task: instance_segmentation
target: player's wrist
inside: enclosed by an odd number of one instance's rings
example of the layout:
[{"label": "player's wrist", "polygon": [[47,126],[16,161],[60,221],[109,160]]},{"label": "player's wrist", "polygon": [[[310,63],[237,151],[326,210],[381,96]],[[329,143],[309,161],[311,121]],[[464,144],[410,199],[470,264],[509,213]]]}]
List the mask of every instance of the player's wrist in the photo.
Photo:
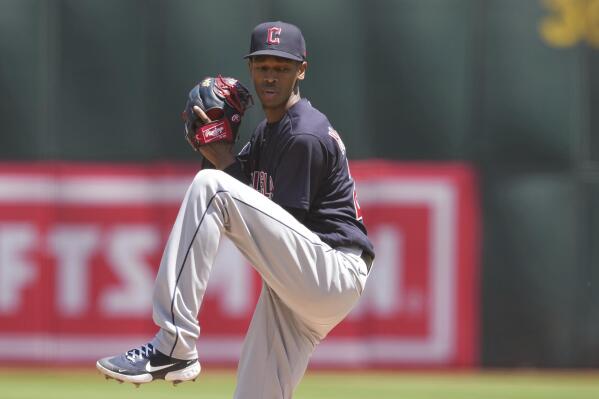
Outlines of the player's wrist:
[{"label": "player's wrist", "polygon": [[215,167],[219,170],[224,170],[236,162],[234,157],[229,158],[231,159],[224,160],[219,162],[215,164]]}]

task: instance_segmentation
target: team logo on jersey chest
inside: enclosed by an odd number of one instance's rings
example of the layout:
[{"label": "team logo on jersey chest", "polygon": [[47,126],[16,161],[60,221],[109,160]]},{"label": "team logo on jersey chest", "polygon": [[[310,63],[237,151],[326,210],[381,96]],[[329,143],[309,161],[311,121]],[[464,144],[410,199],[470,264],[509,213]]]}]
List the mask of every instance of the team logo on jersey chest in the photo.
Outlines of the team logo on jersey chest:
[{"label": "team logo on jersey chest", "polygon": [[273,195],[274,189],[274,183],[272,177],[267,172],[261,171],[253,171],[251,174],[253,188],[271,200]]}]

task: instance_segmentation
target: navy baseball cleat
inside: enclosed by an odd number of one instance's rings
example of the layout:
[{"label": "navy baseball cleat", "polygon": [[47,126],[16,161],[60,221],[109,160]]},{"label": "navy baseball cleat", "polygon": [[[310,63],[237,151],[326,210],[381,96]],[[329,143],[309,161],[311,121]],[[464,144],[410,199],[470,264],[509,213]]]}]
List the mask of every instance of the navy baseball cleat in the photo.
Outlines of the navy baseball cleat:
[{"label": "navy baseball cleat", "polygon": [[155,349],[151,343],[146,344],[138,348],[132,349],[123,354],[112,357],[103,358],[96,363],[96,366],[101,373],[105,375],[107,379],[112,378],[122,382],[130,382],[137,385],[150,382],[156,379],[162,379],[173,382],[175,385],[181,382],[191,380],[195,380],[201,371],[201,367],[197,359],[189,360],[182,360],[173,358],[166,355]]}]

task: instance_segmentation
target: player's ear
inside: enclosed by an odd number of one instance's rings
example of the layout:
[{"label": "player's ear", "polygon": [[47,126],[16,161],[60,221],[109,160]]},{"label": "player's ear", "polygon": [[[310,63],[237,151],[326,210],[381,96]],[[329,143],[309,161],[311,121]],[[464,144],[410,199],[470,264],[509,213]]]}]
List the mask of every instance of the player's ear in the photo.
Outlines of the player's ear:
[{"label": "player's ear", "polygon": [[297,76],[298,80],[304,80],[308,64],[306,61],[303,61],[299,66],[298,70],[298,74]]}]

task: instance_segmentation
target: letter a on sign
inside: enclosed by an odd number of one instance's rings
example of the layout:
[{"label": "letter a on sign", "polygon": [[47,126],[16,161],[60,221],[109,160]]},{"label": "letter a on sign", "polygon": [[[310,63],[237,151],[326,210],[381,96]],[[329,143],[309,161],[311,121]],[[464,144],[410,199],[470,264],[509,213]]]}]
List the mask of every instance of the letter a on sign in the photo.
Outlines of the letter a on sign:
[{"label": "letter a on sign", "polygon": [[281,32],[281,28],[277,27],[272,27],[268,29],[267,42],[269,44],[279,44],[280,42],[280,38],[279,36]]}]

